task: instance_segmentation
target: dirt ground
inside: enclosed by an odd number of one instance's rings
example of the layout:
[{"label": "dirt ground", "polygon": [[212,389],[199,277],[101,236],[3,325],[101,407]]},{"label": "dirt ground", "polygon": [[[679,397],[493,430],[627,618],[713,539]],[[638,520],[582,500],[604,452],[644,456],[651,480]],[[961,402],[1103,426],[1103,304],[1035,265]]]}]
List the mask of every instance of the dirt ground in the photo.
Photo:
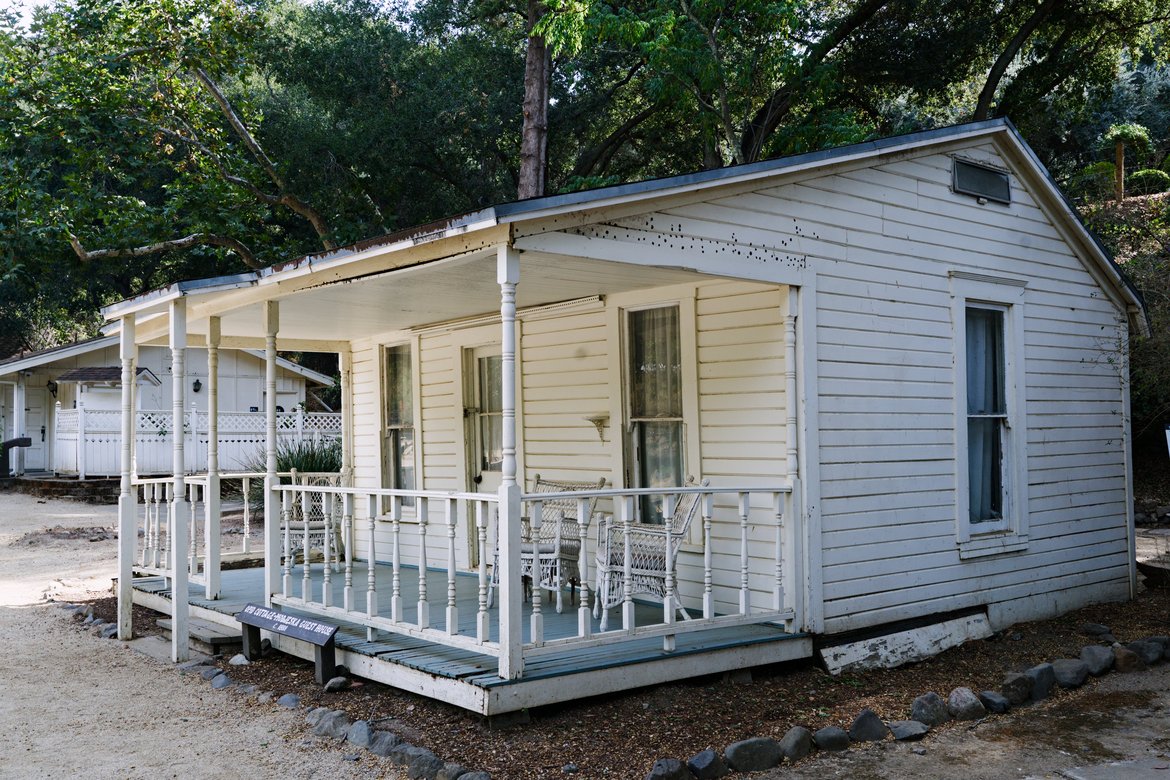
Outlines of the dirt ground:
[{"label": "dirt ground", "polygon": [[[114,510],[0,492],[0,639],[16,650],[0,660],[0,757],[0,777],[193,778],[235,777],[266,770],[291,778],[394,778],[393,769],[375,757],[306,735],[300,715],[218,691],[134,649],[165,655],[166,645],[149,635],[128,645],[91,636],[48,601],[93,600],[100,610],[111,610],[110,584],[115,565]],[[979,689],[997,687],[1004,672],[1075,653],[1090,640],[1077,632],[1085,621],[1106,623],[1122,641],[1170,632],[1170,594],[1151,590],[1129,605],[1097,605],[1054,620],[1018,625],[988,641],[970,642],[936,658],[898,670],[862,672],[831,677],[808,662],[757,671],[749,685],[716,676],[530,712],[531,721],[504,727],[442,704],[368,682],[341,694],[323,694],[303,662],[277,654],[250,666],[231,668],[232,678],[282,692],[299,692],[307,703],[343,708],[355,718],[389,718],[401,734],[447,759],[489,771],[497,780],[569,777],[642,778],[658,756],[686,757],[702,749],[757,735],[780,737],[791,726],[846,726],[861,707],[871,707],[887,720],[905,719],[911,698],[929,689],[944,694],[960,684]],[[1169,778],[1170,665],[1151,672],[1110,676],[1009,716],[939,729],[917,745],[886,743],[820,756],[758,776],[769,778],[985,778]]]}]

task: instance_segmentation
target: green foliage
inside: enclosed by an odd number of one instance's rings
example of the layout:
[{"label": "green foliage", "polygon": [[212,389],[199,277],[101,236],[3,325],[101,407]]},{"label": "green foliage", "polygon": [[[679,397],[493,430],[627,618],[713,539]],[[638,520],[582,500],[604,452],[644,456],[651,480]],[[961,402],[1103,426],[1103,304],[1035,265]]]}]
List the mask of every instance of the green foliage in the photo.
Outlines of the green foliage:
[{"label": "green foliage", "polygon": [[1111,149],[1117,144],[1122,144],[1128,147],[1145,150],[1150,147],[1150,141],[1148,129],[1136,123],[1112,124],[1102,136],[1102,143]]},{"label": "green foliage", "polygon": [[1069,184],[1069,191],[1075,196],[1097,200],[1108,197],[1112,193],[1116,168],[1114,163],[1102,161],[1085,166]]},{"label": "green foliage", "polygon": [[1127,190],[1135,195],[1147,195],[1165,192],[1170,190],[1170,174],[1157,169],[1146,169],[1137,171],[1128,176],[1127,183]]}]

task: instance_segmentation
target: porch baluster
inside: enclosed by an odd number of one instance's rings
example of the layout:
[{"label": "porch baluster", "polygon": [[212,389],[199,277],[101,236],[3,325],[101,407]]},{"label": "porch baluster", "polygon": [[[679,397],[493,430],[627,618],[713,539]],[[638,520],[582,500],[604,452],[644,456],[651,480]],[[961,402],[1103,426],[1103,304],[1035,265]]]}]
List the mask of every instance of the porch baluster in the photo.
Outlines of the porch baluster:
[{"label": "porch baluster", "polygon": [[333,502],[334,496],[330,494],[322,494],[322,504],[325,520],[325,531],[323,545],[323,563],[322,606],[329,607],[332,603],[332,590],[331,573],[333,565],[332,535],[334,530],[333,517]]},{"label": "porch baluster", "polygon": [[343,609],[348,612],[353,609],[353,497],[349,492],[342,495],[343,510],[342,527],[342,535],[345,553],[344,587],[343,592]]},{"label": "porch baluster", "polygon": [[280,492],[281,500],[281,520],[283,528],[283,538],[284,544],[282,590],[284,597],[291,597],[292,566],[291,529],[291,521],[293,494],[289,492]]},{"label": "porch baluster", "polygon": [[530,627],[531,641],[538,646],[543,645],[543,621],[542,606],[543,600],[541,570],[542,566],[539,551],[539,542],[541,535],[543,508],[543,501],[537,500],[530,503],[530,525],[529,542],[532,549],[531,561],[530,578],[532,589],[532,609],[530,617]]},{"label": "porch baluster", "polygon": [[199,485],[188,482],[187,523],[190,530],[189,547],[189,557],[188,571],[190,575],[198,575],[198,510],[198,497]]},{"label": "porch baluster", "polygon": [[478,588],[477,640],[482,643],[490,639],[490,628],[487,602],[488,598],[488,580],[486,556],[487,548],[487,508],[482,500],[474,501],[476,517],[476,526],[478,534],[478,573],[479,577]]},{"label": "porch baluster", "polygon": [[624,541],[623,590],[622,622],[624,631],[632,631],[635,627],[635,605],[633,599],[633,552],[631,535],[634,512],[634,496],[623,496],[620,502]]},{"label": "porch baluster", "polygon": [[[666,493],[663,497],[663,531],[665,538],[664,550],[666,554],[663,608],[663,622],[668,625],[675,623],[675,614],[677,606],[677,600],[675,576],[675,558],[672,551],[673,547],[670,537],[674,522],[674,515],[677,504],[677,496]],[[676,637],[672,633],[663,637],[663,652],[674,652],[676,645]]]},{"label": "porch baluster", "polygon": [[141,556],[141,566],[146,567],[151,559],[151,548],[153,543],[152,530],[152,509],[154,502],[153,485],[141,485],[143,528],[143,544]]},{"label": "porch baluster", "polygon": [[458,633],[458,612],[456,600],[456,527],[458,511],[455,499],[449,498],[445,500],[445,518],[447,526],[448,545],[447,556],[447,594],[446,627],[447,633],[452,635]]},{"label": "porch baluster", "polygon": [[749,562],[748,519],[750,504],[750,493],[739,493],[739,505],[741,540],[741,576],[740,599],[740,615],[749,615],[750,605],[749,578]]},{"label": "porch baluster", "polygon": [[391,621],[400,622],[403,618],[401,591],[401,516],[402,502],[398,496],[390,496],[390,507],[392,526],[392,582]]},{"label": "porch baluster", "polygon": [[590,592],[590,579],[588,569],[587,539],[591,518],[589,514],[589,499],[577,499],[577,511],[579,538],[578,567],[578,579],[580,587],[580,601],[578,613],[578,637],[589,637],[591,633]]},{"label": "porch baluster", "polygon": [[704,586],[703,609],[704,618],[710,619],[715,616],[714,605],[712,568],[712,539],[713,494],[703,495],[702,502],[703,536],[704,575]]},{"label": "porch baluster", "polygon": [[429,627],[429,605],[427,593],[427,573],[428,557],[426,544],[429,509],[429,499],[421,498],[417,500],[418,513],[419,547],[418,582],[417,624],[420,629]]},{"label": "porch baluster", "polygon": [[249,477],[243,477],[242,481],[243,503],[243,533],[242,552],[246,554],[250,552],[250,485],[251,481]]},{"label": "porch baluster", "polygon": [[784,517],[783,505],[784,493],[772,493],[773,506],[775,519],[775,570],[774,605],[775,612],[784,609],[783,568],[783,539],[784,531],[783,527]]},{"label": "porch baluster", "polygon": [[[302,588],[301,597],[306,603],[310,602],[312,596],[310,562],[310,534],[311,496],[309,492],[303,488],[309,482],[306,478],[302,483],[302,489],[299,496],[301,511],[301,523],[303,527],[302,538]],[[292,480],[294,485],[297,485],[295,471]]]},{"label": "porch baluster", "polygon": [[[370,494],[367,498],[367,518],[369,551],[368,555],[367,596],[367,616],[372,618],[378,615],[378,604],[376,584],[376,546],[375,539],[376,535],[377,497]],[[375,629],[367,626],[367,641],[374,641],[375,635]]]},{"label": "porch baluster", "polygon": [[163,537],[162,554],[161,560],[164,566],[169,568],[171,563],[171,549],[173,545],[174,511],[175,500],[173,483],[167,482],[164,487],[166,520],[160,520],[160,532]]}]

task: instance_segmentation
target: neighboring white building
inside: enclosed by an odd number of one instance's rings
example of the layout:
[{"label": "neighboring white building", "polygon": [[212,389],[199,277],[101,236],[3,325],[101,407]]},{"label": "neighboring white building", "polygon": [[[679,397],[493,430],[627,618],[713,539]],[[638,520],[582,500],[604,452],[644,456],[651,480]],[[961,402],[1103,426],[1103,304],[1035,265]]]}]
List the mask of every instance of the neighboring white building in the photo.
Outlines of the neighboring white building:
[{"label": "neighboring white building", "polygon": [[[15,449],[13,461],[17,473],[54,471],[54,441],[57,428],[57,408],[67,412],[82,406],[88,411],[120,411],[121,385],[117,337],[106,336],[36,352],[20,354],[0,362],[0,440],[8,440],[20,432],[32,438],[32,447]],[[222,350],[220,357],[220,408],[222,412],[261,412],[265,405],[264,358],[246,350]],[[170,349],[159,346],[144,346],[140,351],[136,405],[139,410],[171,411],[172,397]],[[283,411],[295,412],[314,389],[331,386],[333,379],[282,358],[278,360],[277,402]],[[207,410],[207,393],[202,391],[207,382],[207,350],[192,348],[187,351],[187,409]],[[23,420],[16,407],[16,397],[24,394]]]},{"label": "neighboring white building", "polygon": [[[270,538],[266,590],[248,598],[360,625],[475,654],[466,672],[418,660],[395,664],[391,651],[348,645],[338,660],[396,685],[488,713],[813,652],[806,633],[827,634],[979,614],[992,629],[1135,593],[1127,358],[1130,332],[1147,330],[1142,304],[1009,122],[992,120],[720,170],[506,204],[251,274],[176,285],[106,308],[110,320],[135,324],[137,343],[206,338],[210,322],[235,343],[341,353],[346,459],[357,558],[371,557],[408,566],[448,568],[449,588],[418,593],[418,618],[379,616],[373,577],[339,608],[286,570],[280,585],[278,541]],[[521,520],[540,496],[514,497],[511,479],[524,491],[537,476],[614,485],[598,499],[602,515],[653,525],[664,503],[686,494],[685,476],[710,480],[710,515],[693,523],[668,582],[696,620],[636,628],[631,598],[623,604],[623,629],[602,632],[585,611],[551,644],[535,607],[528,642],[520,630],[519,588],[502,591],[498,625],[481,601],[457,604],[455,568],[474,571],[496,553],[496,529],[478,535],[477,518],[497,511],[512,541],[502,545],[500,583],[519,581]],[[754,624],[787,627],[787,642],[756,641],[674,654],[674,638]],[[388,489],[429,491],[416,504],[371,498]],[[478,614],[478,624],[441,627],[444,602],[449,616]],[[653,503],[629,492],[640,487],[661,491]],[[632,658],[639,637],[648,654]]]}]

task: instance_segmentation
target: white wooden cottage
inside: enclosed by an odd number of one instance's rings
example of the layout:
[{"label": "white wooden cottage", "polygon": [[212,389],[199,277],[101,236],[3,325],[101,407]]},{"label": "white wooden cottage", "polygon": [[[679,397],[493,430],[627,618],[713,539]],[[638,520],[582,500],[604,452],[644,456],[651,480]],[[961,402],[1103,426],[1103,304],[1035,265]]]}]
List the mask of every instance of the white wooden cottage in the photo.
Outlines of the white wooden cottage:
[{"label": "white wooden cottage", "polygon": [[[342,364],[345,468],[333,486],[281,485],[269,458],[265,569],[194,592],[188,579],[207,582],[205,552],[186,548],[189,491],[180,472],[170,482],[177,506],[173,543],[123,471],[123,540],[145,522],[145,548],[123,550],[121,632],[129,632],[129,600],[232,624],[232,612],[253,600],[340,624],[339,659],[357,673],[487,713],[811,654],[812,637],[978,612],[994,628],[1100,601],[1126,599],[1135,591],[1126,361],[1130,334],[1146,329],[1142,304],[1009,122],[991,120],[727,169],[506,204],[255,273],[172,286],[109,307],[105,313],[122,336],[124,376],[132,376],[137,345],[168,339],[175,349],[174,386],[183,391],[183,345],[266,348],[271,382],[276,348],[339,352]],[[542,569],[530,602],[520,586],[537,547],[563,569]],[[337,533],[310,541],[306,513],[337,523]],[[665,529],[684,513],[692,519],[676,549]],[[551,541],[546,527],[569,515],[583,521]],[[296,549],[321,549],[330,566],[303,565]],[[304,655],[309,646],[276,635],[277,646]],[[536,478],[580,484],[537,492]],[[638,572],[657,565],[663,576],[649,587]],[[575,609],[566,571],[584,584]],[[184,658],[186,638],[177,630],[173,656]],[[601,597],[609,623],[590,609]]]},{"label": "white wooden cottage", "polygon": [[[15,355],[0,362],[0,441],[27,434],[33,446],[14,450],[15,474],[43,472],[83,476],[118,476],[118,445],[122,379],[117,336],[104,336],[53,348]],[[255,456],[257,437],[263,443],[265,392],[263,353],[227,349],[219,359],[220,413],[227,415],[220,427],[232,452],[229,460],[235,468]],[[172,385],[170,350],[162,346],[144,345],[139,352],[135,404],[139,414],[138,473],[166,473],[170,470]],[[206,431],[208,366],[205,350],[191,350],[186,379],[185,427],[189,435],[188,470],[206,471],[206,443],[198,435]],[[333,384],[333,378],[278,357],[276,399],[288,435],[297,432],[297,411],[303,410],[310,392]],[[340,427],[328,417],[301,414],[300,432],[321,428],[331,435]]]}]

